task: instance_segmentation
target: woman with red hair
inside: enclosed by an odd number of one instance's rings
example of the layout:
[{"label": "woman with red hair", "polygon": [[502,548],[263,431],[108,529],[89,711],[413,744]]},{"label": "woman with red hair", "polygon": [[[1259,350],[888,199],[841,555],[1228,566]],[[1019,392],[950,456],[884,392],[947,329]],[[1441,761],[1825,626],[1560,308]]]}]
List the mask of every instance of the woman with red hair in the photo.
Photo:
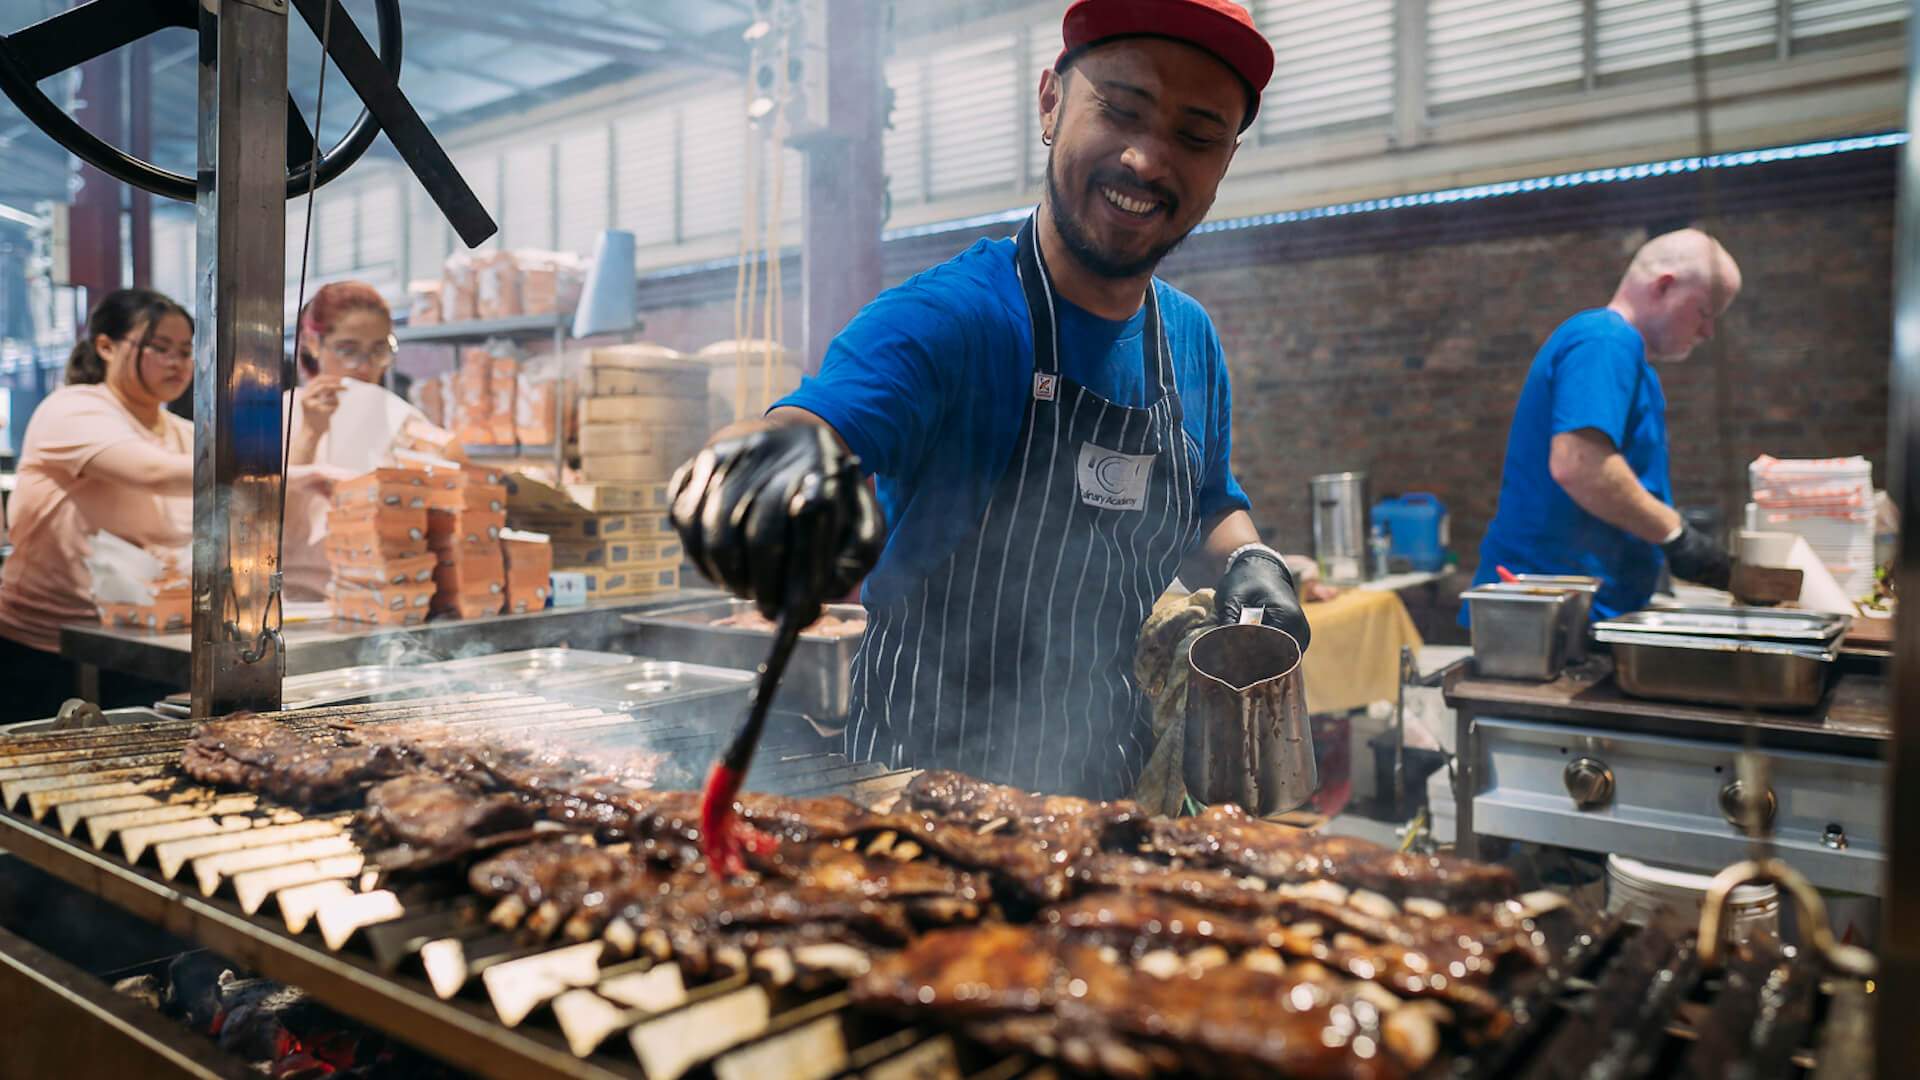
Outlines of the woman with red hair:
[{"label": "woman with red hair", "polygon": [[[390,310],[378,291],[366,283],[346,280],[321,287],[300,312],[297,337],[301,385],[296,391],[289,464],[326,466],[340,479],[393,464],[395,450],[417,450],[457,459],[464,456],[454,435],[431,423],[418,408],[381,385],[396,350]],[[284,580],[289,596],[299,601],[325,598],[329,573],[323,550],[327,508],[325,502],[310,499],[289,507]]]}]

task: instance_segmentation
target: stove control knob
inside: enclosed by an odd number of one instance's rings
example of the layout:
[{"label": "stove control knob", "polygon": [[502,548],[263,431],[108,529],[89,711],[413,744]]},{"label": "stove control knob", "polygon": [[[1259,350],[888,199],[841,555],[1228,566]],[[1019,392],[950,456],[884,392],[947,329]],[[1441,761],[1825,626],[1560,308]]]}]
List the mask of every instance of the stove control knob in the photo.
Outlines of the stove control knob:
[{"label": "stove control knob", "polygon": [[1849,846],[1849,842],[1842,826],[1837,823],[1829,823],[1826,827],[1821,841],[1825,847],[1835,850],[1846,850]]},{"label": "stove control knob", "polygon": [[[1743,829],[1749,801],[1744,783],[1736,779],[1724,785],[1719,794],[1719,805],[1724,818],[1728,824],[1738,829]],[[1777,798],[1769,787],[1761,792],[1758,801],[1759,827],[1763,831],[1770,827],[1777,811]]]},{"label": "stove control knob", "polygon": [[1592,810],[1600,808],[1612,801],[1614,790],[1614,779],[1610,769],[1603,761],[1588,757],[1581,757],[1569,763],[1564,769],[1563,780],[1568,793],[1580,810]]}]

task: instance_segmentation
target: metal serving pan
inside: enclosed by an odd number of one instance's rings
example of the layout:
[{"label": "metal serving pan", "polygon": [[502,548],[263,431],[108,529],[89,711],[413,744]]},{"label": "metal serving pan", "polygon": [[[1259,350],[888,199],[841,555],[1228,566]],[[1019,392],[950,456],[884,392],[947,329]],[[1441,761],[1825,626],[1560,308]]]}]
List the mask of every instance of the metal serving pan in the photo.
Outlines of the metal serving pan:
[{"label": "metal serving pan", "polygon": [[594,674],[633,664],[636,658],[632,655],[565,648],[539,648],[422,665],[414,670],[430,673],[429,677],[442,685],[452,682],[457,688],[478,692],[527,689],[535,691],[552,680],[580,674]]},{"label": "metal serving pan", "polygon": [[[753,609],[749,601],[721,599],[622,617],[628,632],[626,644],[631,653],[754,672],[766,661],[772,638],[771,631],[714,624],[717,620]],[[865,633],[843,635],[802,634],[772,706],[778,710],[804,715],[828,723],[847,717],[850,707],[851,660]],[[865,610],[859,605],[829,604],[825,613],[845,619],[865,619]]]},{"label": "metal serving pan", "polygon": [[1562,611],[1562,626],[1565,637],[1566,663],[1579,664],[1587,660],[1589,627],[1593,601],[1603,582],[1595,576],[1520,574],[1510,583],[1491,583],[1480,588],[1494,591],[1545,588],[1563,591],[1568,594],[1568,601]]},{"label": "metal serving pan", "polygon": [[1829,645],[1742,640],[1724,637],[1690,636],[1669,632],[1640,632],[1603,627],[1596,629],[1596,639],[1611,646],[1616,666],[1616,681],[1623,691],[1636,697],[1718,705],[1733,705],[1772,710],[1803,711],[1816,707],[1823,699],[1837,653]]},{"label": "metal serving pan", "polygon": [[1656,608],[1622,615],[1596,624],[1595,631],[1678,635],[1692,637],[1819,644],[1830,643],[1846,632],[1851,623],[1851,616],[1822,613],[1781,611],[1771,608],[1729,607]]},{"label": "metal serving pan", "polygon": [[1565,631],[1566,613],[1573,593],[1554,588],[1485,585],[1467,591],[1461,598],[1471,605],[1470,628],[1476,671],[1484,677],[1547,681],[1557,678],[1565,664],[1568,635]]},{"label": "metal serving pan", "polygon": [[716,696],[738,696],[744,701],[750,694],[755,677],[752,672],[683,662],[630,658],[630,664],[572,676],[542,681],[538,688],[543,695],[570,700],[579,699],[624,711],[660,708]]}]

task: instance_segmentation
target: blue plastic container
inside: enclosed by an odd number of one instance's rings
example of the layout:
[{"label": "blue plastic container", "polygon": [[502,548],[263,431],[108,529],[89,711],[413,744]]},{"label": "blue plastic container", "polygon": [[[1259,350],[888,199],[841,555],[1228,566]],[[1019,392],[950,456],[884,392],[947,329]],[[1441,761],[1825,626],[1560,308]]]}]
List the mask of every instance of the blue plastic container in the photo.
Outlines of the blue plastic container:
[{"label": "blue plastic container", "polygon": [[1379,501],[1372,509],[1372,521],[1385,527],[1391,538],[1391,558],[1402,560],[1416,571],[1438,571],[1444,567],[1450,536],[1448,509],[1434,496],[1427,493],[1409,493],[1396,498]]}]

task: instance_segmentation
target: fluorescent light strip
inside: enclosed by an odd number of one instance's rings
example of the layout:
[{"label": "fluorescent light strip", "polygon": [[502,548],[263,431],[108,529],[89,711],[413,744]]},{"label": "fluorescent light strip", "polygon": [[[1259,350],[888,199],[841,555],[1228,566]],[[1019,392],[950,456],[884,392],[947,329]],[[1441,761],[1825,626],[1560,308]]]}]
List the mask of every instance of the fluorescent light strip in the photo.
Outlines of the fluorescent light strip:
[{"label": "fluorescent light strip", "polygon": [[[1352,202],[1206,222],[1194,229],[1195,234],[1226,232],[1414,207],[1460,203],[1541,191],[1629,181],[1715,169],[1733,168],[1903,146],[1910,140],[1906,131],[1666,160]],[[886,230],[881,235],[885,242],[1016,224],[1033,212],[1029,205],[1003,211]],[[722,258],[648,274],[643,280],[658,280],[738,267],[735,258]]]}]

